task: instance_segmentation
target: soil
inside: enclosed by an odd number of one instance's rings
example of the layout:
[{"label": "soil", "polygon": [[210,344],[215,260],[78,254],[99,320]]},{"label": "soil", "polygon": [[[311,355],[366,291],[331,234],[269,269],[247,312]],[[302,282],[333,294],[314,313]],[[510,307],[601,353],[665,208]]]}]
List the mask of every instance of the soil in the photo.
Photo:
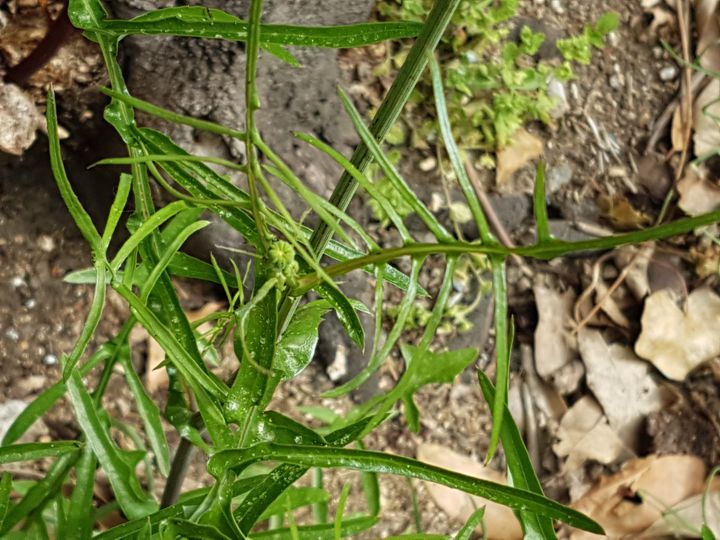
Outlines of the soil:
[{"label": "soil", "polygon": [[[650,31],[648,19],[637,0],[566,1],[557,3],[538,0],[524,2],[523,16],[565,33],[574,33],[608,9],[620,12],[623,26],[589,67],[578,69],[578,78],[568,89],[568,112],[552,127],[533,125],[530,130],[545,140],[549,173],[570,170],[569,179],[550,195],[551,212],[558,225],[579,234],[577,222],[597,228],[616,228],[598,199],[625,200],[639,210],[655,216],[673,177],[663,165],[651,175],[643,174],[644,154],[655,121],[678,91],[679,79],[661,81],[660,70],[674,64],[659,40],[678,41],[671,27]],[[92,298],[91,287],[66,284],[61,278],[90,264],[89,249],[67,213],[50,173],[46,139],[42,137],[20,158],[0,155],[0,408],[9,408],[14,399],[27,403],[60,377],[59,358],[70,351],[79,334]],[[270,61],[267,76],[268,107],[278,113],[263,120],[270,139],[285,139],[287,129],[308,128],[347,151],[356,140],[337,112],[340,108],[334,96],[334,78],[342,79],[360,105],[370,109],[385,87],[372,71],[388,54],[381,46],[341,54],[337,65],[334,54],[324,53],[317,62],[301,55],[309,69],[301,79],[284,86],[287,75]],[[141,96],[190,114],[240,125],[242,102],[224,89],[237,86],[242,60],[240,47],[214,47],[179,40],[156,56],[133,45],[127,50],[129,76]],[[487,448],[492,420],[470,369],[455,385],[430,386],[416,395],[422,418],[420,434],[411,433],[401,416],[389,421],[366,441],[368,447],[414,457],[419,442],[434,442],[482,462]],[[709,368],[698,371],[681,385],[668,382],[678,396],[672,406],[649,417],[647,424],[647,452],[695,454],[712,466],[720,462],[720,375]],[[511,308],[517,324],[517,343],[530,344],[538,318],[531,290],[540,275],[560,288],[580,291],[589,283],[593,258],[570,258],[550,264],[532,263],[528,269],[510,265]],[[433,502],[424,485],[382,476],[382,523],[361,538],[383,537],[413,530],[412,492],[418,497],[423,531],[447,534],[460,528]],[[297,407],[320,404],[342,412],[352,407],[352,399],[322,400],[318,394],[333,387],[328,368],[337,362],[338,324],[326,332],[320,358],[295,381],[281,388],[271,407],[307,422]],[[70,93],[59,98],[71,136],[64,147],[73,170],[80,176],[88,163],[114,152],[119,142],[104,128],[83,140],[81,119],[98,118],[97,103]],[[501,220],[518,243],[532,241],[532,209],[527,191],[532,181],[532,166],[517,174],[512,186],[496,186],[491,174],[482,177]],[[482,345],[481,368],[491,364],[492,336],[487,337],[491,313],[486,300],[471,316],[474,324],[470,333],[442,338],[453,347]],[[438,171],[421,171],[420,163],[431,155],[421,150],[404,152],[405,167],[426,201],[443,192]],[[68,403],[60,403],[30,436],[36,439],[72,438],[78,433]],[[94,216],[102,216],[112,194],[113,171],[78,181],[83,201],[87,201]],[[125,385],[113,383],[106,403],[111,413],[130,423],[140,423]],[[110,295],[108,308],[95,340],[96,344],[113,337],[128,314],[120,299]],[[330,471],[326,478],[336,494],[347,480],[353,484],[348,513],[364,508],[358,474]],[[324,194],[337,170],[327,163],[316,164],[312,155],[301,155],[304,174],[317,180],[316,190]],[[180,92],[156,93],[151,81],[160,65],[183,66],[172,77],[186,82]],[[559,464],[554,458],[544,463],[540,479],[552,495],[567,501],[567,489],[559,475]],[[239,150],[227,141],[198,139],[192,132],[175,134],[197,148],[219,150],[219,155],[236,156]],[[196,309],[218,295],[218,291],[181,284],[186,310]],[[373,384],[372,391],[392,386],[402,371],[400,358],[392,357]],[[320,109],[308,106],[317,99],[297,90],[316,80],[327,80]],[[199,457],[186,480],[185,488],[199,487],[209,481]],[[145,341],[137,341],[133,355],[140,372],[144,374],[148,353]],[[424,280],[431,292],[437,287],[438,264],[428,266]],[[295,161],[300,150],[290,143],[282,143],[283,156]],[[362,222],[376,226],[366,206],[354,204]],[[143,1],[117,0],[115,8],[142,9]],[[587,483],[607,472],[606,468],[588,465]],[[690,288],[698,281],[690,267],[680,269]],[[357,371],[358,351],[354,351],[343,377]],[[272,125],[279,114],[288,108],[294,111],[282,126]],[[668,151],[668,136],[663,136],[650,155]],[[206,109],[197,109],[198,94],[214,96]],[[515,385],[527,378],[516,357]],[[189,65],[207,66],[208,73],[191,75]],[[171,59],[189,54],[194,58],[186,65]],[[632,343],[633,333],[618,332],[619,338]],[[582,387],[567,399],[576,400],[588,390]],[[358,19],[368,6],[360,6],[351,18]],[[229,356],[219,370],[232,370]],[[390,232],[382,243],[397,242]],[[398,293],[389,293],[388,301],[398,301]],[[288,14],[279,8],[278,18]],[[502,454],[494,462],[501,467]]]}]

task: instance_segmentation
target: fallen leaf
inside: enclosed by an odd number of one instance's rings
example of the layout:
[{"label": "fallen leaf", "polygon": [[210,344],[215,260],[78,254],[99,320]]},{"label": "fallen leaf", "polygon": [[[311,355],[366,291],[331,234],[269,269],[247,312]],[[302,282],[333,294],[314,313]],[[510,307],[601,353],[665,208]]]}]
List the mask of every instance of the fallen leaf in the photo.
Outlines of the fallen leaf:
[{"label": "fallen leaf", "polygon": [[666,26],[674,27],[676,24],[675,20],[676,18],[674,14],[669,10],[659,6],[658,6],[648,10],[652,18],[649,28],[649,34],[656,34],[661,27]]},{"label": "fallen leaf", "polygon": [[626,274],[624,283],[632,293],[636,300],[643,300],[651,291],[648,274],[650,261],[652,260],[654,252],[654,245],[650,243],[638,246],[625,246],[617,250],[614,256],[615,264]]},{"label": "fallen leaf", "polygon": [[720,25],[717,18],[718,8],[719,4],[718,0],[695,0],[694,5],[696,24],[697,39],[696,48],[696,55],[704,68],[713,71],[720,71],[720,49],[717,45],[720,40]]},{"label": "fallen leaf", "polygon": [[43,124],[43,118],[37,109],[33,100],[24,91],[14,84],[7,84],[0,82],[0,127],[0,151],[20,156],[34,142],[37,129]]},{"label": "fallen leaf", "polygon": [[595,285],[595,303],[600,306],[601,311],[605,313],[613,323],[620,327],[628,329],[631,327],[631,322],[624,313],[624,308],[627,303],[626,299],[621,297],[622,288],[615,289],[610,295],[610,288],[607,284],[604,279],[600,278]]},{"label": "fallen leaf", "polygon": [[635,355],[631,349],[618,344],[608,345],[600,332],[585,328],[580,331],[578,337],[579,350],[586,369],[586,378],[588,386],[602,407],[611,427],[627,447],[637,452],[645,419],[648,414],[660,410],[669,400],[668,393],[656,381],[650,372],[650,366]]},{"label": "fallen leaf", "polygon": [[[505,506],[482,499],[448,487],[433,483],[425,482],[426,488],[437,505],[453,520],[464,523],[477,508],[485,506],[484,523],[485,531],[488,539],[496,539],[519,540],[523,538],[522,530],[520,524],[512,510]],[[472,459],[454,452],[444,446],[427,443],[423,443],[418,446],[417,457],[420,461],[448,469],[481,479],[503,484],[507,483],[505,475],[493,469],[484,466]]]},{"label": "fallen leaf", "polygon": [[[685,148],[686,144],[685,140],[686,128],[687,123],[684,118],[683,111],[683,107],[678,107],[674,110],[671,127],[671,141],[673,150],[677,153],[681,153]],[[688,119],[688,123],[692,120]],[[686,115],[690,117],[690,114]]]},{"label": "fallen leaf", "polygon": [[682,456],[678,455],[660,456],[653,455],[646,458],[630,460],[619,473],[601,478],[598,484],[571,506],[597,521],[605,530],[607,537],[574,530],[571,540],[583,540],[601,538],[636,538],[661,517],[664,510],[702,491],[704,486],[705,466],[701,458],[693,456]]},{"label": "fallen leaf", "polygon": [[544,144],[542,140],[523,129],[520,129],[513,134],[512,143],[503,148],[499,149],[497,153],[497,183],[499,187],[506,186],[514,174],[531,161],[539,157],[543,154]]},{"label": "fallen leaf", "polygon": [[575,295],[572,290],[568,290],[563,293],[553,289],[538,285],[533,288],[539,319],[534,335],[535,357],[535,365],[537,373],[546,381],[551,379],[553,374],[576,358],[576,345],[572,330],[572,311],[575,301]]},{"label": "fallen leaf", "polygon": [[720,149],[720,127],[717,120],[720,116],[720,80],[713,78],[709,84],[704,88],[696,98],[693,104],[693,120],[694,134],[693,141],[695,154],[700,157],[715,153]]},{"label": "fallen leaf", "polygon": [[586,395],[576,402],[568,411],[563,418],[557,432],[558,441],[553,446],[554,452],[560,457],[568,457],[563,468],[565,472],[571,472],[579,468],[588,460],[593,460],[603,464],[609,464],[628,454],[622,441],[610,426],[599,404],[590,396]]},{"label": "fallen leaf", "polygon": [[720,206],[720,187],[706,179],[707,173],[704,168],[698,168],[692,165],[686,168],[685,176],[678,182],[677,189],[680,196],[678,205],[687,215],[694,216],[717,210]]},{"label": "fallen leaf", "polygon": [[663,536],[684,537],[697,537],[703,525],[707,526],[713,533],[716,538],[720,538],[720,478],[716,477],[707,489],[701,494],[695,495],[681,502],[674,505],[663,514],[664,515],[642,533],[641,538],[657,538]]},{"label": "fallen leaf", "polygon": [[635,351],[640,357],[649,361],[671,380],[681,381],[696,367],[720,354],[720,297],[707,287],[694,290],[688,297],[686,312],[679,308],[669,290],[663,290],[652,294],[646,300],[641,322],[642,331],[635,345]]},{"label": "fallen leaf", "polygon": [[652,223],[652,218],[636,208],[624,197],[618,196],[612,198],[605,196],[601,196],[598,200],[598,205],[607,219],[616,227],[622,230],[632,230],[641,228]]}]

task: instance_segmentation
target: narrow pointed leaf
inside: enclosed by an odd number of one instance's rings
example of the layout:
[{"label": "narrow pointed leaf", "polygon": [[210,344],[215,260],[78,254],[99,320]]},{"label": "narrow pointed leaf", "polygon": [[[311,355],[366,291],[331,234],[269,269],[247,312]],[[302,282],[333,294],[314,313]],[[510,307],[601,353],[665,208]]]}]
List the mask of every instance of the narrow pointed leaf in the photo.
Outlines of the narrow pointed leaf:
[{"label": "narrow pointed leaf", "polygon": [[70,397],[79,423],[87,439],[110,482],[118,502],[126,515],[132,519],[149,514],[157,510],[157,505],[148,494],[143,492],[136,474],[127,457],[123,455],[110,436],[108,429],[102,424],[94,403],[76,371],[74,371],[67,382]]},{"label": "narrow pointed leaf", "polygon": [[51,166],[52,171],[62,197],[73,219],[90,246],[95,256],[102,259],[105,255],[102,239],[91,219],[74,192],[67,176],[63,163],[59,140],[57,115],[54,91],[50,88],[47,97],[47,110],[46,114]]},{"label": "narrow pointed leaf", "polygon": [[272,460],[310,467],[337,467],[394,474],[429,481],[464,491],[469,493],[512,508],[540,513],[586,531],[603,535],[603,529],[591,519],[577,511],[566,507],[552,500],[527,491],[475,478],[420,462],[410,458],[378,452],[329,447],[297,447],[262,443],[246,449],[226,450],[213,455],[208,464],[208,470],[215,476],[221,475],[226,468],[242,469],[258,461]]},{"label": "narrow pointed leaf", "polygon": [[[239,41],[246,41],[248,37],[248,22],[216,9],[210,9],[198,6],[162,8],[129,20],[108,19],[103,21],[98,25],[81,26],[84,30],[97,31],[119,35],[139,34],[146,35],[170,35]],[[388,40],[415,37],[423,26],[419,24],[410,22],[384,22],[325,27],[261,24],[261,43],[285,45],[333,48],[360,47]]]},{"label": "narrow pointed leaf", "polygon": [[77,452],[82,447],[82,443],[75,441],[56,441],[47,443],[23,443],[0,447],[0,464],[4,464],[22,461],[30,461],[50,457],[54,457],[69,453]]},{"label": "narrow pointed leaf", "polygon": [[170,469],[170,456],[168,444],[162,424],[160,410],[156,404],[147,393],[128,354],[121,354],[121,361],[127,382],[132,393],[148,439],[158,465],[158,469],[163,476],[167,476]]},{"label": "narrow pointed leaf", "polygon": [[[512,417],[507,407],[503,407],[504,418],[500,434],[501,440],[506,458],[510,481],[513,486],[533,492],[539,495],[543,495],[543,490],[532,465],[528,452],[519,430]],[[546,540],[552,540],[557,538],[551,520],[539,514],[535,514],[521,510],[518,514],[526,536]],[[485,400],[492,405],[495,398],[495,390],[490,380],[483,372],[479,371],[478,375],[480,384]]]},{"label": "narrow pointed leaf", "polygon": [[71,498],[67,516],[63,528],[62,537],[83,540],[90,538],[94,522],[91,518],[93,506],[94,489],[97,460],[90,446],[85,446],[76,468],[76,481]]},{"label": "narrow pointed leaf", "polygon": [[3,530],[3,524],[9,507],[11,492],[12,494],[12,474],[5,471],[0,479],[0,530]]},{"label": "narrow pointed leaf", "polygon": [[546,199],[546,190],[545,186],[546,172],[546,167],[544,162],[540,162],[537,169],[533,200],[537,231],[537,243],[542,244],[547,242],[551,242],[555,239],[550,232]]},{"label": "narrow pointed leaf", "polygon": [[283,380],[293,379],[303,371],[313,358],[319,337],[319,327],[325,315],[332,306],[326,301],[317,301],[306,304],[297,311],[277,344],[273,361],[273,368],[283,373]]}]

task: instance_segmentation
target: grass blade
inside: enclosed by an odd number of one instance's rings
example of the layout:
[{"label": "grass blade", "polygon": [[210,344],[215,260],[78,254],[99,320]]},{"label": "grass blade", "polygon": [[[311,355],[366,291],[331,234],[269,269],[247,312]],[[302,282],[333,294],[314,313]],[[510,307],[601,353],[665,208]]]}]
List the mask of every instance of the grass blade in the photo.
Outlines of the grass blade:
[{"label": "grass blade", "polygon": [[432,78],[432,84],[441,135],[455,174],[477,225],[482,242],[486,244],[493,243],[494,239],[491,233],[490,228],[477,196],[470,181],[458,148],[454,139],[448,113],[439,65],[433,54],[429,57],[429,65]]},{"label": "grass blade", "polygon": [[509,377],[511,348],[508,343],[508,322],[507,277],[504,258],[496,257],[491,257],[493,280],[495,331],[496,379],[496,391],[494,400],[492,405],[493,423],[490,442],[486,458],[486,463],[490,462],[498,447],[503,421],[503,411],[506,406],[509,387]]},{"label": "grass blade", "polygon": [[[508,466],[510,484],[516,487],[530,491],[543,496],[543,490],[532,465],[528,452],[518,428],[514,421],[506,405],[503,409],[504,418],[501,429],[500,435]],[[518,516],[522,524],[526,536],[546,540],[553,540],[557,538],[551,520],[539,514],[535,514],[524,511],[520,511]],[[485,400],[490,404],[494,404],[495,390],[490,380],[484,373],[479,371],[478,376],[480,384]]]},{"label": "grass blade", "polygon": [[351,484],[345,483],[341,491],[336,512],[334,523],[334,534],[335,540],[340,540],[341,536],[343,516],[347,502],[350,491]]},{"label": "grass blade", "polygon": [[10,497],[12,492],[12,474],[8,472],[4,472],[0,480],[0,530],[3,530],[3,525],[8,509],[10,501]]},{"label": "grass blade", "polygon": [[546,175],[546,168],[545,163],[541,160],[537,169],[533,200],[537,231],[537,243],[540,244],[551,242],[555,239],[550,232],[548,216],[546,200],[546,189],[545,185]]},{"label": "grass blade", "polygon": [[216,477],[221,475],[226,468],[240,469],[259,461],[271,460],[309,467],[339,467],[367,471],[395,474],[436,483],[466,492],[515,509],[533,511],[564,522],[574,527],[599,534],[603,534],[603,529],[595,522],[583,514],[560,504],[552,500],[527,491],[475,478],[420,462],[410,458],[377,452],[330,447],[299,447],[262,443],[246,449],[225,450],[212,456],[208,464],[208,470]]},{"label": "grass blade", "polygon": [[82,448],[83,444],[76,441],[55,441],[47,443],[23,443],[0,447],[0,464],[4,464],[21,461],[28,461],[40,459],[48,457],[54,457],[69,453],[75,452]]},{"label": "grass blade", "polygon": [[472,536],[479,525],[483,522],[485,511],[485,507],[481,507],[473,512],[473,513],[454,538],[454,540],[471,540]]}]

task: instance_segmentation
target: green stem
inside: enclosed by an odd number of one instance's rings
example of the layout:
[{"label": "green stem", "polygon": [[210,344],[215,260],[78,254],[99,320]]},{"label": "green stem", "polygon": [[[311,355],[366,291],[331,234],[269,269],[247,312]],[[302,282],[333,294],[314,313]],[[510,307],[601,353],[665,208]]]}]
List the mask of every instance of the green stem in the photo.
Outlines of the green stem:
[{"label": "green stem", "polygon": [[[492,246],[464,242],[444,243],[417,243],[370,253],[364,256],[337,263],[325,269],[325,274],[333,278],[363,267],[386,263],[398,258],[424,256],[435,254],[454,255],[470,253],[501,256],[506,257],[514,255],[542,259],[551,259],[572,253],[612,249],[621,246],[664,239],[693,231],[693,230],[720,222],[720,210],[691,218],[686,218],[648,229],[607,237],[571,242],[559,241],[555,240],[534,245],[510,248],[498,245]],[[314,274],[308,274],[299,280],[298,286],[293,291],[294,296],[315,287],[321,280]]]},{"label": "green stem", "polygon": [[255,120],[255,113],[260,107],[260,103],[256,85],[257,62],[260,48],[260,25],[262,16],[263,0],[252,0],[250,10],[248,29],[248,37],[246,53],[246,74],[245,89],[246,111],[246,134],[245,139],[248,164],[247,171],[248,183],[253,215],[260,238],[259,249],[262,255],[269,249],[268,242],[269,233],[266,226],[261,206],[261,202],[257,186],[257,177],[259,173],[259,165],[255,143],[259,136]]}]

